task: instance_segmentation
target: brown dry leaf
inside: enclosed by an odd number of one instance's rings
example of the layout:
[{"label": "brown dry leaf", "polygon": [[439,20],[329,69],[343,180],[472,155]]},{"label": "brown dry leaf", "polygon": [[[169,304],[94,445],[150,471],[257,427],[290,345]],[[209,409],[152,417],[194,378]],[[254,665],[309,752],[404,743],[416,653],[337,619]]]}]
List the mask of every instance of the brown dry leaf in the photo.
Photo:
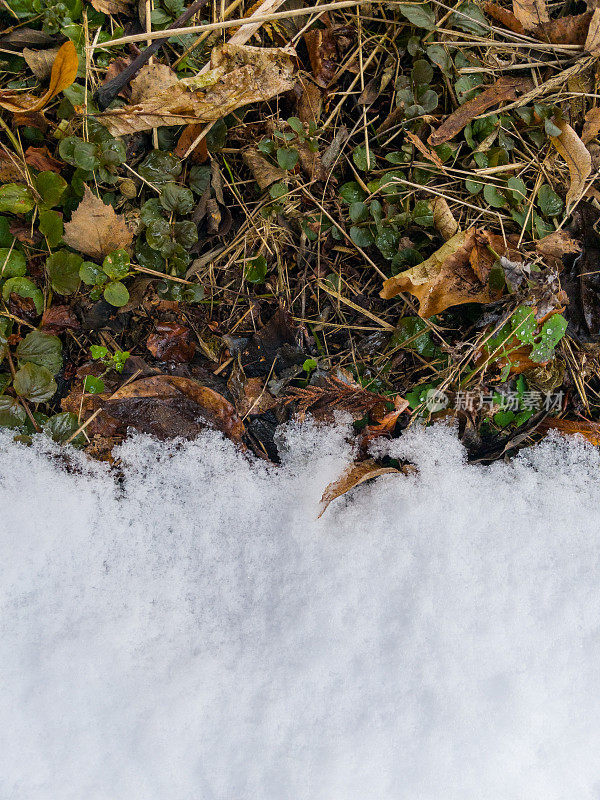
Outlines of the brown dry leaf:
[{"label": "brown dry leaf", "polygon": [[546,6],[546,0],[513,0],[513,12],[515,17],[522,25],[525,30],[531,30],[542,23],[551,21]]},{"label": "brown dry leaf", "polygon": [[482,283],[483,271],[478,277],[470,261],[471,255],[477,243],[477,237],[486,237],[486,232],[472,228],[456,234],[424,262],[385,281],[380,296],[387,300],[403,292],[408,292],[419,300],[419,315],[424,318],[440,313],[449,307],[473,302],[488,303],[493,299],[485,275],[486,283]]},{"label": "brown dry leaf", "polygon": [[290,55],[280,48],[261,48],[242,45],[223,44],[213,49],[211,57],[211,70],[194,78],[176,82],[167,89],[144,101],[99,114],[97,118],[115,137],[157,127],[212,122],[250,103],[265,101],[293,88],[292,76],[294,65]]},{"label": "brown dry leaf", "polygon": [[328,87],[334,78],[338,70],[339,62],[336,40],[331,28],[315,29],[305,32],[304,37],[308,52],[313,75],[317,84],[324,88]]},{"label": "brown dry leaf", "polygon": [[54,97],[73,83],[77,75],[78,65],[78,56],[74,45],[70,40],[60,47],[57,53],[51,70],[49,87],[44,95],[40,97],[36,97],[27,93],[20,93],[14,90],[6,90],[0,91],[0,106],[14,113],[41,111]]},{"label": "brown dry leaf", "polygon": [[442,197],[437,197],[430,203],[433,213],[433,222],[435,227],[446,241],[452,238],[457,232],[459,227],[458,223],[448,205],[447,201]]},{"label": "brown dry leaf", "polygon": [[29,48],[24,48],[23,52],[23,56],[27,64],[35,76],[41,80],[45,80],[51,75],[52,67],[58,53],[59,47],[46,50],[33,50]]},{"label": "brown dry leaf", "polygon": [[131,95],[130,102],[135,105],[146,101],[150,101],[158,94],[165,91],[178,82],[177,74],[167,65],[158,63],[144,65],[131,83]]},{"label": "brown dry leaf", "polygon": [[116,249],[128,247],[132,242],[133,234],[128,228],[122,215],[117,215],[112,207],[106,205],[85,186],[84,196],[77,209],[73,212],[71,221],[65,224],[63,240],[67,245],[80,252],[101,260],[106,255]]},{"label": "brown dry leaf", "polygon": [[319,519],[332,501],[345,494],[352,489],[368,480],[372,479],[384,474],[401,474],[399,470],[389,467],[381,467],[373,460],[369,459],[364,461],[353,464],[346,470],[340,478],[328,485],[323,494],[320,503],[320,510],[318,515]]},{"label": "brown dry leaf", "polygon": [[429,136],[428,143],[432,146],[437,146],[450,140],[462,130],[470,121],[490,108],[503,102],[514,101],[519,93],[529,90],[532,86],[531,80],[527,78],[514,78],[502,76],[495,83],[488,87],[477,96],[461,105],[444,121],[440,127]]},{"label": "brown dry leaf", "polygon": [[312,122],[317,126],[321,117],[323,105],[323,93],[321,89],[313,83],[305,80],[300,79],[299,82],[302,87],[302,93],[298,103],[298,117],[304,123],[308,123]]},{"label": "brown dry leaf", "polygon": [[146,342],[147,349],[160,361],[166,361],[178,363],[185,363],[191,361],[195,353],[196,345],[192,338],[192,331],[188,327],[172,322],[161,322],[156,324],[154,332],[150,334]]},{"label": "brown dry leaf", "polygon": [[443,169],[443,164],[439,156],[435,152],[430,150],[421,140],[420,138],[406,128],[405,135],[422,155],[437,166],[438,168]]},{"label": "brown dry leaf", "polygon": [[26,181],[26,174],[17,157],[9,151],[0,147],[0,181],[4,183],[22,183]]},{"label": "brown dry leaf", "polygon": [[571,254],[580,252],[582,248],[581,243],[575,239],[565,230],[561,229],[554,232],[544,237],[536,242],[536,251],[543,256],[554,258],[560,258],[567,254]]},{"label": "brown dry leaf", "polygon": [[[206,126],[202,124],[191,124],[186,126],[180,135],[173,153],[180,159],[184,159],[188,150],[205,128]],[[204,136],[198,143],[191,152],[189,156],[192,163],[199,164],[205,163],[209,157],[206,136]]]},{"label": "brown dry leaf", "polygon": [[57,334],[62,333],[67,330],[77,330],[82,326],[70,306],[64,305],[54,305],[44,311],[40,328],[43,332],[51,334]]},{"label": "brown dry leaf", "polygon": [[29,146],[25,153],[25,160],[28,165],[40,171],[52,171],[60,174],[64,169],[64,163],[54,158],[50,153],[46,145],[39,147]]},{"label": "brown dry leaf", "polygon": [[563,120],[556,123],[562,132],[559,137],[550,137],[552,143],[567,164],[570,175],[570,185],[566,196],[567,208],[580,199],[585,190],[585,182],[591,172],[592,167],[591,156],[584,143],[569,124]]},{"label": "brown dry leaf", "polygon": [[523,26],[512,12],[492,2],[485,2],[483,8],[485,13],[513,32],[520,34],[524,34],[525,30]]},{"label": "brown dry leaf", "polygon": [[98,12],[110,15],[122,14],[127,15],[131,15],[132,11],[132,0],[90,0],[92,6]]},{"label": "brown dry leaf", "polygon": [[578,15],[561,17],[541,24],[531,30],[531,33],[537,38],[544,41],[555,44],[567,44],[584,46],[593,12],[589,11]]},{"label": "brown dry leaf", "polygon": [[579,434],[595,446],[600,446],[600,424],[586,420],[571,420],[546,417],[537,427],[538,432],[546,433],[550,430],[556,430],[562,433],[570,435]]},{"label": "brown dry leaf", "polygon": [[244,418],[249,415],[259,415],[276,407],[278,402],[266,388],[266,379],[259,377],[248,378],[239,364],[235,364],[228,380],[228,388],[234,400],[237,411],[240,417]]},{"label": "brown dry leaf", "polygon": [[267,161],[255,148],[249,148],[242,153],[243,159],[262,191],[266,189],[272,184],[286,178],[286,172],[280,168]]},{"label": "brown dry leaf", "polygon": [[590,109],[585,116],[585,121],[583,126],[581,138],[584,144],[588,144],[593,139],[600,133],[600,106],[597,106]]},{"label": "brown dry leaf", "polygon": [[585,50],[592,54],[597,53],[600,49],[600,10],[598,8],[594,10],[587,34],[584,46]]}]

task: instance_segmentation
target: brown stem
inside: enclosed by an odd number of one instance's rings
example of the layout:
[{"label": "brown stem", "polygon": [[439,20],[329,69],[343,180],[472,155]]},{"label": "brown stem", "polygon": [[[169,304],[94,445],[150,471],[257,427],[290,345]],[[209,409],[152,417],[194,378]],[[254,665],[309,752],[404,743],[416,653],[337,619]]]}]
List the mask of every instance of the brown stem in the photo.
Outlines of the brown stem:
[{"label": "brown stem", "polygon": [[[94,95],[94,100],[101,111],[105,110],[121,91],[158,50],[163,43],[162,39],[157,39],[140,53],[123,71],[99,88]],[[174,23],[167,30],[180,28],[206,4],[209,0],[195,0]]]}]

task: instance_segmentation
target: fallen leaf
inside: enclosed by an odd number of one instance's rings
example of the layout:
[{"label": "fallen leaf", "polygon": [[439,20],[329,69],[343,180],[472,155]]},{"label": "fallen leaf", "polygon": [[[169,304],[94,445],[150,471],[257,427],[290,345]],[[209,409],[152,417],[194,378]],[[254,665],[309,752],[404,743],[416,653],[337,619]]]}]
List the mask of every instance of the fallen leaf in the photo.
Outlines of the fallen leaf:
[{"label": "fallen leaf", "polygon": [[385,281],[380,296],[385,299],[390,299],[402,292],[408,292],[419,300],[419,315],[424,318],[428,318],[452,306],[475,302],[480,303],[488,303],[494,299],[487,283],[487,277],[483,265],[476,262],[480,273],[477,274],[470,261],[479,237],[486,237],[486,232],[471,228],[466,231],[457,233],[425,261]]},{"label": "fallen leaf", "polygon": [[347,375],[342,380],[334,375],[328,375],[320,378],[318,382],[305,387],[288,386],[284,398],[286,404],[293,401],[297,403],[297,413],[302,416],[309,412],[315,419],[329,422],[334,420],[336,411],[343,411],[349,414],[356,420],[364,417],[367,412],[374,418],[382,419],[386,412],[386,408],[389,398],[366,390]]},{"label": "fallen leaf", "polygon": [[600,49],[600,9],[596,8],[593,12],[586,38],[584,46],[585,50],[592,54],[597,53]]},{"label": "fallen leaf", "polygon": [[18,113],[39,111],[45,107],[54,97],[73,83],[77,75],[78,67],[78,56],[74,45],[71,41],[67,41],[59,49],[54,60],[51,71],[49,86],[45,94],[40,97],[36,97],[27,93],[23,93],[13,90],[6,90],[0,91],[0,105],[10,111]]},{"label": "fallen leaf", "polygon": [[551,21],[546,6],[546,0],[513,0],[513,11],[514,15],[526,31],[531,30],[542,23]]},{"label": "fallen leaf", "polygon": [[276,407],[277,401],[266,388],[265,379],[259,377],[247,378],[242,368],[236,363],[228,380],[228,388],[234,400],[237,412],[241,418],[251,415],[260,415]]},{"label": "fallen leaf", "polygon": [[430,150],[421,140],[420,138],[406,128],[405,135],[425,158],[435,164],[438,168],[443,169],[443,164],[439,156],[435,152]]},{"label": "fallen leaf", "polygon": [[60,174],[64,169],[64,163],[54,158],[50,153],[46,145],[39,147],[29,146],[25,152],[25,160],[28,165],[40,171],[52,171]]},{"label": "fallen leaf", "polygon": [[163,322],[156,324],[155,331],[147,338],[146,345],[153,356],[159,360],[180,363],[190,362],[193,357],[196,349],[196,345],[192,338],[192,332],[189,328],[177,323]]},{"label": "fallen leaf", "polygon": [[70,307],[66,305],[54,305],[44,311],[40,328],[44,333],[55,334],[61,333],[67,330],[77,330],[82,326]]},{"label": "fallen leaf", "polygon": [[492,2],[485,2],[483,8],[486,14],[502,24],[508,29],[519,34],[524,34],[525,30],[522,24],[512,12]]},{"label": "fallen leaf", "polygon": [[364,461],[352,464],[343,474],[340,478],[328,485],[321,498],[320,505],[320,510],[318,516],[320,518],[328,507],[331,502],[357,486],[369,480],[385,474],[401,474],[399,470],[391,467],[381,467],[373,460],[369,459]]},{"label": "fallen leaf", "polygon": [[600,133],[600,105],[592,108],[586,113],[581,138],[584,144],[588,144],[593,139]]},{"label": "fallen leaf", "polygon": [[[184,129],[180,135],[173,153],[180,159],[184,159],[188,150],[206,126],[202,124],[189,124]],[[198,143],[190,153],[189,157],[192,163],[199,164],[205,163],[209,156],[206,137],[205,135]]]},{"label": "fallen leaf", "polygon": [[127,15],[131,15],[132,9],[132,0],[90,0],[92,7],[98,12],[110,15],[122,14]]},{"label": "fallen leaf", "polygon": [[298,102],[298,116],[301,121],[305,123],[313,123],[318,126],[321,117],[323,105],[323,91],[315,84],[309,81],[300,79],[300,83],[302,87],[302,93]]},{"label": "fallen leaf", "polygon": [[375,422],[367,425],[364,431],[364,440],[371,440],[383,435],[392,435],[396,427],[397,422],[400,416],[409,406],[409,401],[397,394],[394,399],[394,410],[388,411],[384,408],[376,408],[372,413]]},{"label": "fallen leaf", "polygon": [[262,192],[272,184],[286,178],[287,173],[277,166],[268,161],[254,148],[250,148],[242,152],[243,159]]},{"label": "fallen leaf", "polygon": [[326,88],[331,84],[339,68],[339,61],[336,40],[331,28],[324,29],[313,29],[304,33],[304,38],[307,48],[312,71],[316,82],[319,86]]},{"label": "fallen leaf", "polygon": [[575,239],[566,230],[562,229],[550,234],[537,241],[535,246],[537,252],[544,256],[561,259],[565,254],[571,254],[580,252],[582,248],[581,243]]},{"label": "fallen leaf", "polygon": [[567,44],[584,46],[593,12],[589,11],[578,15],[561,17],[541,24],[537,26],[530,31],[535,37],[543,41],[555,44]]},{"label": "fallen leaf", "polygon": [[128,228],[122,215],[117,215],[112,207],[106,205],[85,186],[84,196],[77,209],[73,212],[71,221],[65,224],[63,239],[64,243],[76,250],[97,259],[101,259],[114,250],[127,247],[132,243],[133,235]]},{"label": "fallen leaf", "polygon": [[483,113],[491,107],[504,102],[515,100],[519,92],[525,92],[533,86],[529,78],[515,78],[500,76],[495,83],[485,89],[478,95],[457,108],[442,124],[439,128],[429,136],[428,142],[432,147],[447,142],[460,132],[471,121],[478,115]]},{"label": "fallen leaf", "polygon": [[131,95],[130,102],[135,105],[150,100],[160,93],[164,92],[179,81],[176,74],[168,65],[160,63],[145,64],[136,76],[131,82]]},{"label": "fallen leaf", "polygon": [[4,183],[24,183],[27,177],[24,169],[20,166],[18,158],[8,150],[0,147],[0,180]]},{"label": "fallen leaf", "polygon": [[536,430],[542,433],[546,433],[551,430],[555,430],[565,434],[572,435],[578,434],[582,436],[595,446],[600,446],[600,424],[586,420],[571,420],[545,417],[538,426]]},{"label": "fallen leaf", "polygon": [[59,47],[51,49],[43,50],[33,50],[29,48],[24,48],[23,52],[23,56],[27,64],[37,79],[43,80],[47,79],[51,74],[53,65],[59,50]]},{"label": "fallen leaf", "polygon": [[570,185],[566,197],[567,209],[581,197],[585,190],[585,182],[591,172],[592,167],[591,156],[584,143],[569,124],[565,120],[560,120],[556,124],[561,131],[560,137],[550,137],[552,143],[567,164],[570,175]]},{"label": "fallen leaf", "polygon": [[431,203],[433,214],[433,222],[435,227],[446,241],[450,239],[457,233],[459,225],[448,205],[447,201],[442,197],[436,197]]},{"label": "fallen leaf", "polygon": [[115,137],[157,127],[213,122],[250,103],[265,101],[281,93],[292,89],[293,62],[289,54],[280,48],[263,48],[240,45],[223,44],[213,49],[211,57],[211,70],[194,78],[179,81],[142,102],[107,111],[96,117]]}]

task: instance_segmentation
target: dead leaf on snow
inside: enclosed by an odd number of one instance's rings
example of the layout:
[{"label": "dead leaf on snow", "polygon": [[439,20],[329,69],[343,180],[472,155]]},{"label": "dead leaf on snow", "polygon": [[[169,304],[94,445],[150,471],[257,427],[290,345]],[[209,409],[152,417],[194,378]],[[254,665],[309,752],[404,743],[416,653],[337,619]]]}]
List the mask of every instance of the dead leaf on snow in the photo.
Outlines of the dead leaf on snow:
[{"label": "dead leaf on snow", "polygon": [[592,167],[591,156],[584,143],[569,124],[562,120],[556,123],[562,132],[559,137],[550,137],[552,143],[567,164],[570,175],[570,185],[566,197],[567,207],[571,206],[581,197],[585,190],[585,183],[591,172]]},{"label": "dead leaf on snow", "polygon": [[27,64],[37,79],[43,80],[47,79],[51,73],[53,64],[58,53],[59,47],[46,50],[35,50],[28,48],[24,48],[23,52],[23,56]]},{"label": "dead leaf on snow", "polygon": [[116,249],[128,247],[132,242],[133,234],[128,228],[122,215],[117,215],[112,207],[106,205],[85,186],[84,196],[77,209],[73,212],[71,221],[65,224],[64,230],[63,241],[73,249],[97,259],[101,259],[109,253]]},{"label": "dead leaf on snow", "polygon": [[319,519],[323,514],[331,502],[364,482],[385,474],[401,474],[400,470],[390,467],[382,467],[373,460],[369,459],[367,460],[353,464],[346,470],[340,478],[328,485],[323,494],[320,503],[320,510],[318,515]]},{"label": "dead leaf on snow", "polygon": [[447,201],[442,197],[437,197],[430,203],[433,213],[433,222],[435,227],[446,241],[450,239],[457,233],[459,225],[448,205]]},{"label": "dead leaf on snow", "polygon": [[600,424],[586,420],[570,420],[546,417],[538,426],[536,430],[542,433],[546,433],[551,430],[556,430],[562,433],[570,435],[578,434],[582,436],[595,446],[600,446]]},{"label": "dead leaf on snow", "polygon": [[466,231],[457,233],[425,261],[385,281],[380,297],[390,299],[402,292],[408,292],[419,300],[419,315],[424,318],[428,318],[452,306],[475,302],[480,303],[490,303],[494,298],[487,283],[487,279],[493,262],[492,256],[487,264],[478,259],[471,260],[473,252],[487,240],[487,232],[471,228]]},{"label": "dead leaf on snow", "polygon": [[525,30],[531,30],[542,23],[551,21],[546,6],[546,0],[513,0],[513,12],[516,18],[522,25]]},{"label": "dead leaf on snow", "polygon": [[593,139],[600,133],[600,105],[592,108],[586,113],[581,138],[584,144],[588,144]]},{"label": "dead leaf on snow", "polygon": [[428,143],[432,146],[437,146],[450,140],[462,130],[477,116],[490,108],[503,102],[514,101],[519,93],[529,90],[533,86],[529,78],[514,78],[503,76],[474,98],[461,105],[444,121],[440,127],[429,136]]},{"label": "dead leaf on snow", "polygon": [[266,189],[272,184],[286,178],[286,172],[268,161],[254,148],[249,148],[242,153],[243,159],[262,191]]},{"label": "dead leaf on snow", "polygon": [[0,91],[0,106],[15,113],[39,111],[45,107],[54,97],[72,84],[77,76],[78,64],[78,56],[74,45],[71,41],[67,41],[58,50],[52,66],[49,86],[45,94],[40,97],[36,97],[27,93],[23,93],[13,90],[6,90]]},{"label": "dead leaf on snow", "polygon": [[96,117],[115,137],[157,127],[212,122],[250,103],[265,101],[281,93],[292,89],[293,62],[289,54],[280,48],[263,48],[240,45],[223,44],[213,49],[211,57],[211,70],[194,78],[179,81],[142,102],[107,111]]}]

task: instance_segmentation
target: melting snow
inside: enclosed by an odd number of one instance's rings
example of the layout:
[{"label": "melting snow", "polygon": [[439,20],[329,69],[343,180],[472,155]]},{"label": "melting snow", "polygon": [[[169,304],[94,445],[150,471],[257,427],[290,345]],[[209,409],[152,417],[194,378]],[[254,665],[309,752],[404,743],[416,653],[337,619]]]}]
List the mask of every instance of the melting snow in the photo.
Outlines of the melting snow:
[{"label": "melting snow", "polygon": [[104,467],[78,459],[69,472],[51,444],[22,447],[3,437],[0,458],[0,796],[4,800],[530,800],[598,800],[600,790],[600,454],[585,444],[559,439],[545,442],[508,465],[468,466],[454,432],[442,428],[411,434],[389,445],[390,453],[412,458],[421,470],[415,477],[384,476],[332,504],[321,520],[316,520],[319,496],[352,457],[343,426],[326,430],[290,429],[279,470],[245,458],[212,432],[178,448],[140,436],[122,446],[125,480],[117,485]]}]

